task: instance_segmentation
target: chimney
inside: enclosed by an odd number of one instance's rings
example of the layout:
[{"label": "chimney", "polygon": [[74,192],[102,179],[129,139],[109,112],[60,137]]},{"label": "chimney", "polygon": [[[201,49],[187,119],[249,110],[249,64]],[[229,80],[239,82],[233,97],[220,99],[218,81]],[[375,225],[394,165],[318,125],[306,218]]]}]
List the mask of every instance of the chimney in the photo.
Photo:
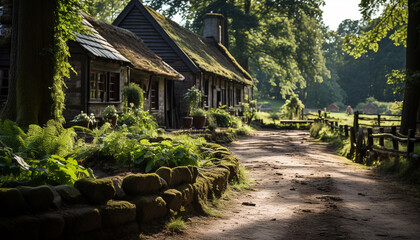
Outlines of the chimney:
[{"label": "chimney", "polygon": [[228,47],[226,22],[224,17],[222,14],[214,13],[207,13],[203,18],[203,37],[208,38],[212,38],[219,43],[223,44],[226,47]]}]

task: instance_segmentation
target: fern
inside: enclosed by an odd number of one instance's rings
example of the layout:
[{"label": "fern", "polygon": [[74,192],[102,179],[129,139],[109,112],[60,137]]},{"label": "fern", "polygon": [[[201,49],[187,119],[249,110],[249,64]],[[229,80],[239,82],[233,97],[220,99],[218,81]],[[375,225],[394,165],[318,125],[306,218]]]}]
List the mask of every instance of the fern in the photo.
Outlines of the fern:
[{"label": "fern", "polygon": [[23,146],[24,140],[25,138],[26,140],[26,135],[22,129],[14,122],[9,120],[6,120],[3,122],[0,121],[0,144],[4,146],[2,147],[7,147],[13,149],[14,152],[17,152],[21,150]]}]

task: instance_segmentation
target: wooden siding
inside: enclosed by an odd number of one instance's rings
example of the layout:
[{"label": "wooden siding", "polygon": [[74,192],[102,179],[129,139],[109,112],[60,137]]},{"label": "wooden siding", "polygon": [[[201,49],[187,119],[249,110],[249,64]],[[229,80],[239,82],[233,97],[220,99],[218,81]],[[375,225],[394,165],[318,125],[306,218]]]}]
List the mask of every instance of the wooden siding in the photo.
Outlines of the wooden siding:
[{"label": "wooden siding", "polygon": [[189,70],[187,66],[178,55],[174,50],[155,28],[149,21],[145,16],[137,7],[133,7],[127,15],[121,22],[118,26],[125,29],[129,30],[135,34],[142,39],[145,44],[168,64],[178,71],[187,71]]}]

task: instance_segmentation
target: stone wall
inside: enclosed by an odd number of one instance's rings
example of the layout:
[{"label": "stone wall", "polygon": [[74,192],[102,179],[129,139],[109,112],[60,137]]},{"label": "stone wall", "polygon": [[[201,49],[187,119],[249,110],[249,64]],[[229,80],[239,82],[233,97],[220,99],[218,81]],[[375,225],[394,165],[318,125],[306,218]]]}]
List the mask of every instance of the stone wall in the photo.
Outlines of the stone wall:
[{"label": "stone wall", "polygon": [[[137,236],[140,232],[140,224],[169,215],[171,210],[177,211],[182,207],[190,206],[201,211],[208,198],[221,195],[229,181],[237,177],[238,171],[237,161],[217,160],[214,166],[206,168],[189,167],[161,168],[151,174],[140,174],[100,179],[82,179],[76,182],[74,186],[48,186],[8,188],[0,188],[0,230],[2,239],[90,239],[121,239],[131,236]],[[227,155],[225,150],[214,152],[222,158]]]}]

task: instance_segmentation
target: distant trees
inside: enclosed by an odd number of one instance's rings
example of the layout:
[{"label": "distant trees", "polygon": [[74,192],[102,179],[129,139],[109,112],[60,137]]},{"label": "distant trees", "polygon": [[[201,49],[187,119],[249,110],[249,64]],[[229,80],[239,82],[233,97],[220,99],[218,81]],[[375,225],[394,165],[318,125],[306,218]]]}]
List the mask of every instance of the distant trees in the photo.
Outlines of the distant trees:
[{"label": "distant trees", "polygon": [[359,21],[345,20],[339,25],[337,31],[330,31],[325,34],[326,40],[323,45],[324,55],[327,61],[327,67],[331,72],[331,79],[326,79],[321,83],[308,86],[308,96],[306,100],[306,104],[312,107],[324,107],[334,102],[355,106],[369,97],[373,97],[381,101],[390,101],[401,100],[401,96],[392,94],[395,86],[387,84],[387,80],[386,75],[391,73],[394,70],[402,70],[405,66],[405,48],[401,46],[396,47],[390,39],[382,39],[378,44],[379,48],[378,53],[370,50],[356,59],[346,53],[342,50],[344,38],[349,34],[360,34],[361,31],[367,31],[372,28],[372,24],[365,27],[362,27]]},{"label": "distant trees", "polygon": [[144,2],[155,9],[162,10],[167,15],[171,16],[176,13],[181,12],[186,21],[186,26],[199,33],[202,25],[201,18],[204,14],[211,12],[221,13],[227,18],[229,34],[229,50],[243,67],[251,72],[258,79],[257,87],[264,95],[280,99],[298,92],[302,99],[306,94],[305,87],[309,84],[323,81],[329,74],[321,49],[323,40],[323,34],[320,27],[322,13],[319,7],[323,4],[323,0],[311,0],[302,2],[297,0],[281,0],[277,1],[267,0],[234,0],[230,1],[222,0],[187,0],[145,0]]},{"label": "distant trees", "polygon": [[364,18],[367,20],[371,19],[373,13],[378,12],[381,7],[383,8],[380,17],[371,30],[359,35],[349,35],[346,39],[347,49],[353,56],[358,57],[370,50],[377,51],[379,47],[378,42],[387,36],[397,44],[403,44],[407,47],[406,53],[405,86],[401,127],[400,132],[407,133],[409,129],[415,129],[417,120],[420,113],[420,95],[418,94],[420,91],[420,34],[419,30],[420,24],[420,2],[416,0],[361,0],[360,4]]}]

